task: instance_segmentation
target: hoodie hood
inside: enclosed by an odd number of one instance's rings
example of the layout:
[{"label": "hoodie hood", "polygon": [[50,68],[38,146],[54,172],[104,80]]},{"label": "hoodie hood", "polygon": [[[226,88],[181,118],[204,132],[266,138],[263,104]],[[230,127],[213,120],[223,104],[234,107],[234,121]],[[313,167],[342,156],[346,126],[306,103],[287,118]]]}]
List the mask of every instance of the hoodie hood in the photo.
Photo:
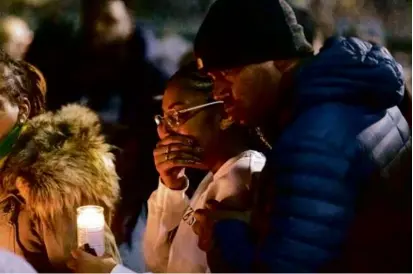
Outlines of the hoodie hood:
[{"label": "hoodie hood", "polygon": [[309,63],[303,65],[298,73],[297,86],[300,108],[307,108],[317,104],[332,102],[338,102],[353,105],[361,105],[369,108],[378,109],[385,109],[390,108],[396,105],[402,100],[404,93],[404,79],[401,65],[399,65],[391,55],[386,48],[366,42],[356,38],[331,37],[327,40],[324,45],[319,54],[311,59]]},{"label": "hoodie hood", "polygon": [[[12,193],[17,188],[31,210],[34,214],[50,223],[60,216],[73,212],[74,208],[85,205],[83,201],[88,201],[88,204],[98,205],[104,207],[107,221],[109,224],[119,196],[119,188],[118,179],[113,161],[114,157],[110,151],[111,147],[105,141],[102,135],[98,116],[92,111],[85,107],[77,105],[69,105],[54,113],[50,112],[37,116],[28,122],[25,130],[20,136],[8,158],[1,172],[0,193]],[[21,187],[16,186],[22,181]]]}]

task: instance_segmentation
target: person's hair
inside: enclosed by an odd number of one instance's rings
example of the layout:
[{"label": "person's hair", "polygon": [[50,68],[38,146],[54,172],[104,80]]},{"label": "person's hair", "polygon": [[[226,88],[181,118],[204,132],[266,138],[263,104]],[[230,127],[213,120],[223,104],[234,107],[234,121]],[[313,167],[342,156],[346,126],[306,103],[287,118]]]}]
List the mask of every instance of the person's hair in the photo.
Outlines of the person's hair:
[{"label": "person's hair", "polygon": [[0,77],[2,80],[0,83],[0,91],[12,104],[19,105],[26,98],[30,104],[30,112],[28,118],[33,117],[42,113],[45,111],[45,106],[46,84],[44,77],[38,69],[32,65],[24,61],[18,61],[13,59],[6,53],[0,49]]},{"label": "person's hair", "polygon": [[196,60],[194,52],[191,49],[181,56],[178,67],[181,68],[192,62],[195,62]]},{"label": "person's hair", "polygon": [[100,10],[103,5],[114,1],[122,1],[128,9],[132,9],[134,5],[133,0],[81,0],[81,11],[84,12],[95,12]]},{"label": "person's hair", "polygon": [[168,81],[168,85],[173,83],[177,85],[183,89],[204,92],[212,97],[213,85],[213,80],[210,76],[205,73],[198,70],[195,62],[193,61],[181,67]]},{"label": "person's hair", "polygon": [[116,2],[119,1],[124,3],[130,17],[131,18],[132,18],[133,10],[130,8],[134,5],[132,5],[132,1],[128,0],[82,0],[81,3],[81,7],[80,12],[81,22],[85,31],[90,32],[92,27],[90,24],[91,21],[95,20],[102,10],[103,7],[108,4],[112,2]]}]

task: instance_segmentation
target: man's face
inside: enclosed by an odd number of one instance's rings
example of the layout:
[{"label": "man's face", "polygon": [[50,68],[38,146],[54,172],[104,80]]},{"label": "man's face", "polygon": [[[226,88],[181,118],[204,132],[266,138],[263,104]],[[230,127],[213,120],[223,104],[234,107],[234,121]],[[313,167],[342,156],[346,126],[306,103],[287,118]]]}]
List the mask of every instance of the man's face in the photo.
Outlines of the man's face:
[{"label": "man's face", "polygon": [[259,124],[277,99],[277,90],[281,77],[281,73],[277,70],[272,61],[255,64],[223,71],[213,71],[209,73],[214,78],[214,96],[215,100],[220,100],[224,101],[226,111],[230,119],[232,119],[236,122],[241,124],[253,126]]},{"label": "man's face", "polygon": [[129,36],[132,31],[133,27],[132,21],[129,15],[126,7],[123,1],[117,0],[111,0],[103,3],[96,18],[93,21],[93,28],[95,37],[95,41],[99,44],[109,44],[115,42],[126,40]]}]

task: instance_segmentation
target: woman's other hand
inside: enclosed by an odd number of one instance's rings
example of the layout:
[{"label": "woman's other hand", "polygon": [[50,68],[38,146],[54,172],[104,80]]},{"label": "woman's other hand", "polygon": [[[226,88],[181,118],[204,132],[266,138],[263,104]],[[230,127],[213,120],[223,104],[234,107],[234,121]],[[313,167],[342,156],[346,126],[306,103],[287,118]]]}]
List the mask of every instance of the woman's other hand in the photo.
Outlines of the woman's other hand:
[{"label": "woman's other hand", "polygon": [[213,236],[213,232],[216,222],[227,219],[233,219],[241,221],[248,224],[250,221],[250,214],[251,212],[244,209],[236,208],[226,205],[224,201],[219,202],[215,200],[208,200],[205,204],[205,208],[196,210],[194,214],[196,221],[192,227],[193,231],[199,237],[198,241],[198,245],[201,250],[207,252],[213,248],[214,239]]},{"label": "woman's other hand", "polygon": [[[230,219],[241,221],[247,226],[250,220],[250,212],[243,210],[237,210],[236,208],[226,205],[224,201],[219,202],[215,200],[210,200],[205,203],[205,208],[196,210],[194,216],[196,221],[192,227],[194,232],[199,237],[198,241],[198,245],[200,249],[206,252],[208,264],[211,273],[234,273],[238,272],[233,265],[227,263],[223,254],[220,246],[217,245],[214,238],[214,228],[217,222],[221,220]],[[230,245],[235,247],[238,243],[242,247],[247,238],[239,238],[239,233],[228,235],[230,242],[235,240],[236,245]]]},{"label": "woman's other hand", "polygon": [[159,141],[154,151],[154,157],[155,165],[162,181],[169,189],[180,190],[186,187],[186,183],[184,169],[187,168],[204,169],[206,168],[202,161],[202,148],[196,145],[194,140],[189,138],[189,137],[177,135],[171,135]]},{"label": "woman's other hand", "polygon": [[79,249],[75,250],[71,252],[72,257],[67,263],[67,267],[74,271],[76,273],[111,273],[111,272],[117,264],[114,259],[108,256],[98,257],[90,254],[79,248]]}]

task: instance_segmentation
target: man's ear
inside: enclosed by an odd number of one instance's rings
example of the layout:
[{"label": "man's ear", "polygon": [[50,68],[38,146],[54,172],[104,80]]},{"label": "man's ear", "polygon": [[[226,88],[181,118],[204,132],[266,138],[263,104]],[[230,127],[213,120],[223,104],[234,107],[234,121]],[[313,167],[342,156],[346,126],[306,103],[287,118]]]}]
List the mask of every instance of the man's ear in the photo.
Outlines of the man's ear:
[{"label": "man's ear", "polygon": [[27,120],[30,116],[31,106],[29,100],[26,98],[25,97],[19,105],[19,122],[22,123],[26,122]]}]

